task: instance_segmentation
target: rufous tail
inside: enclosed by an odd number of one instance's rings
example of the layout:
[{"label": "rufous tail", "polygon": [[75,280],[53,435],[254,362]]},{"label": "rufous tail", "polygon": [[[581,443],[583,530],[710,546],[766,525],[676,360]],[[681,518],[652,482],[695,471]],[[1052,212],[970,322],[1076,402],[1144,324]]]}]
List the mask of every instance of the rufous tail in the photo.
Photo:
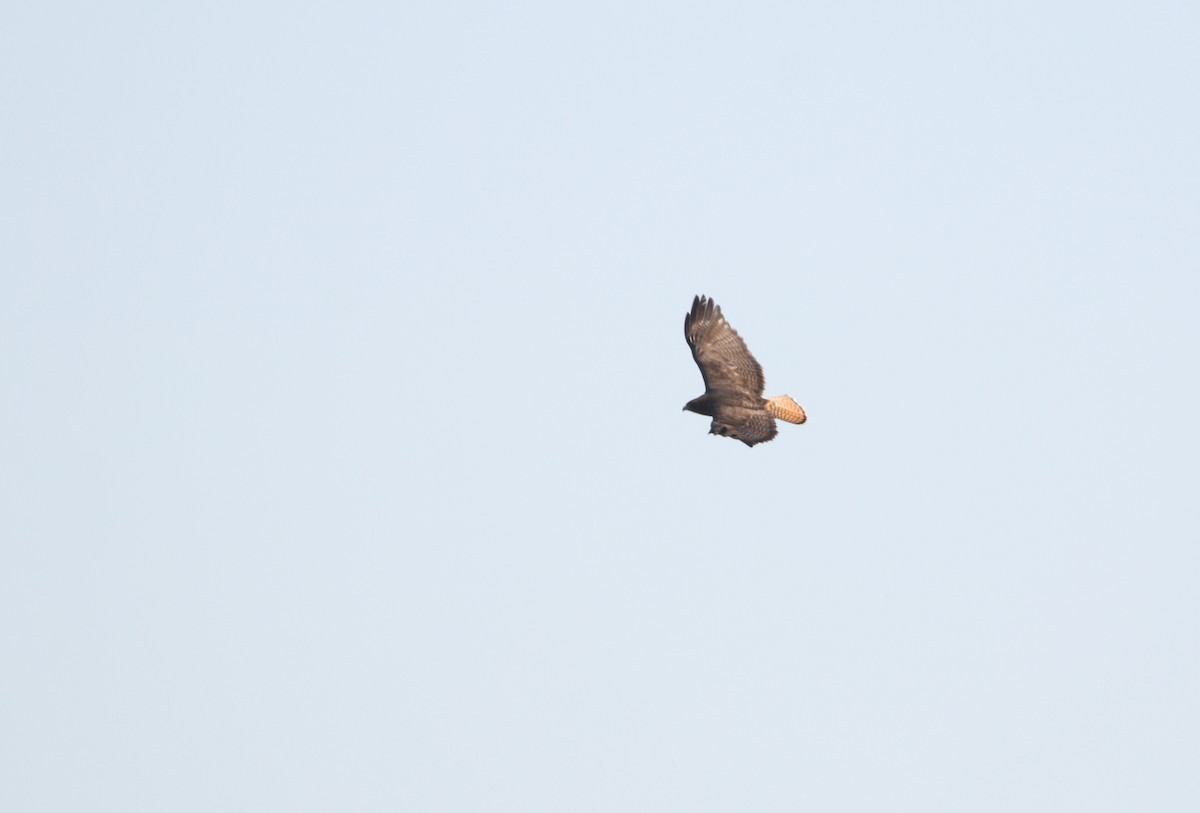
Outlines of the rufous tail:
[{"label": "rufous tail", "polygon": [[788,395],[781,395],[766,399],[765,408],[772,417],[795,424],[803,424],[806,420],[806,415],[802,407],[798,404]]}]

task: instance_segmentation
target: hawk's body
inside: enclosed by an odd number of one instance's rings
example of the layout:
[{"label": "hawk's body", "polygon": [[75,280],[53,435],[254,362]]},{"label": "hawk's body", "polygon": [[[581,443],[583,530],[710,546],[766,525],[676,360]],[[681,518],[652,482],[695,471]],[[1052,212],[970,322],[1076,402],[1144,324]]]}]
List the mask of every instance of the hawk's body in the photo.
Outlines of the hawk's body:
[{"label": "hawk's body", "polygon": [[696,296],[690,313],[685,318],[685,337],[703,377],[706,388],[705,394],[689,402],[683,409],[713,417],[710,433],[735,438],[750,446],[773,439],[777,433],[775,418],[798,424],[807,420],[803,409],[786,394],[768,399],[763,397],[765,381],[761,367],[736,331],[727,323],[715,302],[705,297]]}]

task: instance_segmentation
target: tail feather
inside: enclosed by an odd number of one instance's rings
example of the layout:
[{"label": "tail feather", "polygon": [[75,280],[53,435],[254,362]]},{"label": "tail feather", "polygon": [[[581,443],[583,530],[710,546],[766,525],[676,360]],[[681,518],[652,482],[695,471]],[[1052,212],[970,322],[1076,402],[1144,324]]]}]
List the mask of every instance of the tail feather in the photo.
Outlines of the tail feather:
[{"label": "tail feather", "polygon": [[803,424],[806,420],[806,415],[802,407],[798,404],[788,395],[781,395],[766,399],[765,408],[772,417],[795,424]]}]

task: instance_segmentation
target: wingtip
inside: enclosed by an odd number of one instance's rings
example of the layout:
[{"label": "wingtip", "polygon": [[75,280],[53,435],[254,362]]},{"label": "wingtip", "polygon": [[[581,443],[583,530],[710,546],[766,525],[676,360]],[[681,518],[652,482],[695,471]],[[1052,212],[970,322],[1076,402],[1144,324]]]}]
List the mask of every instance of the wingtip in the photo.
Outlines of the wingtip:
[{"label": "wingtip", "polygon": [[721,312],[719,307],[713,298],[703,294],[694,296],[690,315],[696,319],[702,318],[706,319],[721,318]]},{"label": "wingtip", "polygon": [[690,310],[685,316],[685,334],[690,336],[690,332],[694,324],[706,322],[712,318],[713,314],[713,301],[705,295],[701,294],[694,296],[692,306]]}]

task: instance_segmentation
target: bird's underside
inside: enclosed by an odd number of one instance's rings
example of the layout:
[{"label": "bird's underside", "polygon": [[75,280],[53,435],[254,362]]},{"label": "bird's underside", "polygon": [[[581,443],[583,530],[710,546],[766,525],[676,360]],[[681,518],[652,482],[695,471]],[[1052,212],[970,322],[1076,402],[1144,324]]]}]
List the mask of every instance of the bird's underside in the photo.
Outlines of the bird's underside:
[{"label": "bird's underside", "polygon": [[705,394],[689,402],[683,409],[713,417],[709,433],[737,439],[750,446],[769,441],[777,435],[776,419],[798,424],[806,422],[805,411],[788,395],[763,398],[764,377],[760,366],[736,331],[726,322],[719,307],[710,298],[696,296],[691,311],[685,318],[685,336],[704,379],[706,390]]}]

